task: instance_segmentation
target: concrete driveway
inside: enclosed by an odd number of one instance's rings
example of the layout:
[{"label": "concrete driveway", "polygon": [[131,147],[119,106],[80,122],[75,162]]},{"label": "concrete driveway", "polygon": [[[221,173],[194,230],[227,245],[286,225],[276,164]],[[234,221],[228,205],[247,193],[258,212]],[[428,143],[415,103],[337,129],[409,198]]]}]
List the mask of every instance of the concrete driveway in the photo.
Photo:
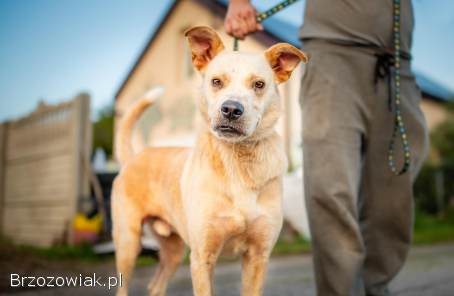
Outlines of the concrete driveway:
[{"label": "concrete driveway", "polygon": [[[413,248],[406,265],[392,284],[393,295],[404,296],[454,296],[454,243],[434,246],[418,247]],[[304,296],[315,295],[311,259],[310,255],[302,255],[298,256],[292,256],[273,258],[270,265],[264,296]],[[240,287],[240,263],[224,263],[217,266],[215,279],[216,295],[224,296],[239,295]],[[102,288],[57,288],[41,290],[30,290],[13,294],[20,295],[113,295],[115,291]],[[191,284],[188,266],[182,266],[169,286],[168,295],[173,296],[187,296],[192,295]],[[129,295],[147,295],[146,287],[154,268],[141,267],[136,270]]]}]

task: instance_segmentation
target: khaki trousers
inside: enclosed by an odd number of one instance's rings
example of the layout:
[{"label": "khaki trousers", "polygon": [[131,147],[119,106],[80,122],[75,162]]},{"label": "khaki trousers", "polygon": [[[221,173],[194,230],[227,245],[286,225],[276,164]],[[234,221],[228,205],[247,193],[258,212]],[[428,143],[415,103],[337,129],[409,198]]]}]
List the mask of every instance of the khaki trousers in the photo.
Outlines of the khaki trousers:
[{"label": "khaki trousers", "polygon": [[[324,43],[310,40],[304,47],[311,56],[302,81],[303,139],[305,190],[312,240],[317,294],[322,296],[339,295],[389,295],[388,284],[399,271],[404,263],[412,240],[413,212],[413,201],[412,184],[427,153],[428,141],[425,119],[420,107],[421,94],[410,71],[408,61],[403,61],[401,80],[402,112],[409,140],[412,158],[409,172],[397,177],[388,169],[387,151],[393,128],[393,114],[388,108],[388,84],[386,78],[374,83],[374,71],[377,59],[374,55],[362,49]],[[396,147],[398,160],[403,160],[400,142]]]}]

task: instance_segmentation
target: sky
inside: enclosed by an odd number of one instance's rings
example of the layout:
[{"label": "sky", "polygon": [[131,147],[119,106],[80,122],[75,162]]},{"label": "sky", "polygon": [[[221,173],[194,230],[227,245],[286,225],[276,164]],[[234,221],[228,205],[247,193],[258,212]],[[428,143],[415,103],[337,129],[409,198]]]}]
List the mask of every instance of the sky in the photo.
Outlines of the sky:
[{"label": "sky", "polygon": [[[92,117],[102,108],[113,104],[114,95],[132,67],[172,1],[168,0],[136,0],[132,1],[116,0],[75,0],[71,1],[43,0],[24,1],[12,0],[0,0],[0,121],[24,115],[34,109],[40,99],[50,103],[57,103],[68,99],[83,91],[89,93],[92,98]],[[413,65],[414,69],[447,88],[454,91],[454,15],[454,0],[413,0],[416,18],[413,49]],[[295,6],[281,12],[276,16],[298,25],[302,23],[303,0]],[[259,11],[276,4],[277,0],[253,1]]]}]

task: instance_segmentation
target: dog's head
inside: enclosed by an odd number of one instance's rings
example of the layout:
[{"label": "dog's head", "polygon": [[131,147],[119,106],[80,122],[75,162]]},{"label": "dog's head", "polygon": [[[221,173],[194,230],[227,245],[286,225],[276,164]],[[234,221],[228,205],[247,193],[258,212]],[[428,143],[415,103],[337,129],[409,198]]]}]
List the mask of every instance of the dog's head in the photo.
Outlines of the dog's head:
[{"label": "dog's head", "polygon": [[215,136],[221,139],[231,142],[238,142],[247,139],[258,139],[269,133],[272,129],[280,115],[280,102],[277,91],[277,85],[289,79],[292,72],[301,61],[306,62],[307,58],[305,54],[294,46],[284,43],[276,44],[260,54],[227,51],[217,33],[209,27],[200,26],[189,29],[186,33],[192,53],[192,62],[196,69],[202,73],[203,80],[202,87],[202,95],[199,102],[199,106],[202,116]]}]

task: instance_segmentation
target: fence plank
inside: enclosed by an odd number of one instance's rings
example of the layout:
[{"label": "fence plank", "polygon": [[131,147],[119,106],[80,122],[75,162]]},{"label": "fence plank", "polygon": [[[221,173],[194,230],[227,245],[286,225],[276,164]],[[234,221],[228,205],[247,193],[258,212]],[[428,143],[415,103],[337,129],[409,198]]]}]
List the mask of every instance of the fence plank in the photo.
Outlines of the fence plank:
[{"label": "fence plank", "polygon": [[[89,120],[90,109],[89,111],[90,100],[89,96],[85,94],[81,94],[74,99],[73,106],[72,132],[73,150],[73,173],[75,177],[73,181],[73,199],[71,199],[69,206],[72,216],[75,216],[77,209],[77,200],[88,195],[89,193],[89,182],[88,177],[84,172],[84,156],[91,151],[90,142],[87,142],[87,133],[91,133],[91,124]],[[70,244],[74,244],[74,235],[73,228],[69,224],[68,231],[68,238],[67,240]]]},{"label": "fence plank", "polygon": [[0,217],[3,222],[1,226],[5,236],[12,238],[14,242],[27,243],[43,246],[48,246],[57,242],[72,242],[72,227],[71,223],[76,212],[78,199],[89,194],[88,179],[84,174],[81,166],[83,155],[89,155],[91,148],[90,140],[86,137],[91,134],[91,125],[89,116],[89,95],[81,94],[69,102],[53,106],[41,104],[37,110],[25,117],[0,126],[0,157],[0,176]]}]

